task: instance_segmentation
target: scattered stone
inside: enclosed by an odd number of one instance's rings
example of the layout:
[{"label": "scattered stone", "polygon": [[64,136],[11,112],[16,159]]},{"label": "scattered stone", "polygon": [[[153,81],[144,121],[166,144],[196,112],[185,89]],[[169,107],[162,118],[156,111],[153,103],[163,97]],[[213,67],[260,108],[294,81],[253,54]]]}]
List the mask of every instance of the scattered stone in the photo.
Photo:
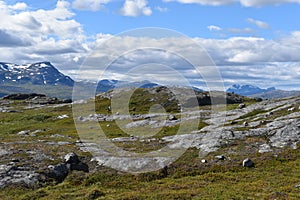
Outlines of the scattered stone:
[{"label": "scattered stone", "polygon": [[239,104],[238,108],[241,109],[245,108],[247,106],[244,104]]},{"label": "scattered stone", "polygon": [[245,127],[249,126],[248,122],[245,121],[243,124]]},{"label": "scattered stone", "polygon": [[203,163],[207,163],[207,160],[203,159],[200,161]]},{"label": "scattered stone", "polygon": [[214,157],[217,159],[220,160],[226,160],[226,157],[223,155],[218,155]]},{"label": "scattered stone", "polygon": [[58,182],[60,183],[61,182],[66,178],[69,172],[69,170],[67,166],[67,164],[63,163],[62,164],[54,165],[56,166],[50,165],[48,166],[49,172],[47,175],[49,178],[53,178],[54,179]]},{"label": "scattered stone", "polygon": [[295,184],[295,188],[299,188],[300,187],[300,183],[296,185]]},{"label": "scattered stone", "polygon": [[57,119],[62,119],[69,118],[69,116],[65,114],[65,115],[58,116]]},{"label": "scattered stone", "polygon": [[35,134],[45,132],[47,130],[45,129],[43,130],[36,130],[31,133],[31,134]]},{"label": "scattered stone", "polygon": [[174,115],[169,115],[168,119],[172,121],[173,120],[177,120],[177,117]]},{"label": "scattered stone", "polygon": [[59,134],[53,134],[55,135],[51,135],[50,138],[65,138],[66,136]]},{"label": "scattered stone", "polygon": [[19,161],[21,160],[15,158],[11,159],[11,162],[16,163],[17,162],[21,162]]},{"label": "scattered stone", "polygon": [[18,186],[33,187],[37,185],[39,181],[39,174],[35,172],[34,171],[23,167],[23,168],[15,166],[13,162],[12,164],[6,165],[0,165],[0,178],[1,176],[0,183],[0,188],[3,188],[8,186],[12,186],[16,187]]},{"label": "scattered stone", "polygon": [[88,165],[87,165],[79,160],[78,156],[74,153],[68,153],[68,154],[64,156],[64,160],[67,165],[68,163],[68,168],[71,170],[75,170],[80,171],[89,172],[89,170]]},{"label": "scattered stone", "polygon": [[5,155],[10,154],[10,152],[6,150],[2,149],[0,149],[0,156],[4,156]]},{"label": "scattered stone", "polygon": [[259,146],[259,151],[257,152],[262,153],[272,152],[272,150],[269,144],[263,144]]},{"label": "scattered stone", "polygon": [[62,103],[72,103],[72,99],[64,99],[63,98]]},{"label": "scattered stone", "polygon": [[29,136],[30,134],[30,130],[23,130],[25,131],[21,131],[16,134],[18,135],[25,136]]},{"label": "scattered stone", "polygon": [[243,162],[243,167],[251,168],[255,166],[254,162],[250,159],[248,158],[246,158]]},{"label": "scattered stone", "polygon": [[74,163],[79,163],[80,161],[78,157],[75,153],[69,153],[65,155],[64,158],[64,162],[69,164]]},{"label": "scattered stone", "polygon": [[293,112],[295,109],[295,107],[291,107],[293,108],[290,108],[286,111]]}]

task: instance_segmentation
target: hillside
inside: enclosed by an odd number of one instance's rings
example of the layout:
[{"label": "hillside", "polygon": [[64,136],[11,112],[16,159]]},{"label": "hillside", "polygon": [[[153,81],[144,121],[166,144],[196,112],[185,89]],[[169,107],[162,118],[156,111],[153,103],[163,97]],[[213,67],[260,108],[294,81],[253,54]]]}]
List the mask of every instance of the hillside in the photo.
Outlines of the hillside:
[{"label": "hillside", "polygon": [[[300,181],[297,175],[300,169],[299,135],[300,97],[258,102],[248,98],[243,98],[244,106],[236,102],[224,108],[220,105],[219,110],[211,111],[210,105],[201,105],[199,109],[190,106],[188,110],[180,110],[176,99],[172,98],[172,93],[164,87],[136,90],[129,103],[130,114],[117,113],[113,110],[107,110],[112,96],[123,95],[122,90],[100,94],[96,98],[96,112],[92,111],[93,99],[70,104],[56,99],[55,104],[40,104],[45,96],[29,96],[26,100],[0,99],[0,126],[1,130],[0,157],[0,199],[7,199],[159,199],[163,198],[172,199],[211,199],[217,197],[223,199],[242,199],[248,197],[257,197],[262,199],[299,198],[299,187]],[[134,152],[146,153],[158,150],[166,146],[173,153],[182,148],[186,150],[178,159],[174,159],[173,154],[157,157],[134,157]],[[107,141],[124,151],[131,152],[132,157],[124,157],[108,150],[103,141]],[[105,134],[105,139],[103,140],[97,134],[99,124]],[[149,172],[131,174],[127,172],[144,170]],[[159,107],[152,107],[159,104],[165,107],[165,112]],[[164,163],[170,163],[165,167],[158,169]],[[246,167],[241,166],[243,162],[247,163]],[[245,162],[246,157],[252,160]],[[148,108],[152,109],[150,114]]]}]

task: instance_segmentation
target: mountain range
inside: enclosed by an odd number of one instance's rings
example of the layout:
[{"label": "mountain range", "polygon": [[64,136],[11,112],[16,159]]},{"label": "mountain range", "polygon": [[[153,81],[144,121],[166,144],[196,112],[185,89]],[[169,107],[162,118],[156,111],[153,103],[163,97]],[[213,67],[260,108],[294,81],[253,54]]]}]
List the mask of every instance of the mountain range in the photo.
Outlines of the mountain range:
[{"label": "mountain range", "polygon": [[257,97],[267,99],[275,99],[287,97],[292,96],[296,96],[300,95],[300,91],[289,91],[279,90],[274,87],[270,87],[266,89],[263,89],[259,87],[251,85],[243,85],[235,84],[230,87],[227,90],[228,93],[234,93],[245,96],[253,97]]},{"label": "mountain range", "polygon": [[63,98],[72,98],[72,90],[75,83],[84,90],[94,89],[96,83],[96,92],[106,92],[114,88],[119,87],[129,87],[150,88],[155,87],[160,85],[146,80],[138,82],[133,82],[114,80],[106,80],[108,79],[101,80],[97,83],[86,81],[82,81],[76,82],[71,78],[67,76],[62,73],[49,62],[40,62],[31,64],[17,65],[19,64],[0,62],[0,97],[10,94],[15,93],[41,93],[45,94],[49,96],[53,96]]},{"label": "mountain range", "polygon": [[256,86],[250,85],[245,85],[233,84],[229,89],[228,87],[227,92],[231,93],[232,92],[245,96],[249,96],[263,93],[273,91],[277,90],[276,89],[275,87],[272,87],[265,89],[260,88]]},{"label": "mountain range", "polygon": [[[62,73],[48,61],[30,64],[18,65],[19,64],[0,62],[0,97],[14,93],[43,93],[49,96],[53,96],[63,98],[72,98],[72,89],[75,83],[84,89],[90,89],[95,87],[95,83],[97,85],[96,93],[106,92],[117,87],[118,88],[128,87],[151,88],[156,87],[161,85],[146,80],[138,82],[134,82],[115,80],[109,80],[107,79],[101,80],[97,83],[88,82],[84,81],[76,82],[71,78]],[[277,90],[276,88],[272,87],[264,89],[251,85],[243,85],[235,84],[228,88],[226,92],[230,93],[234,93],[245,96],[267,98],[281,98],[283,97],[300,95],[300,91],[289,91]],[[193,87],[194,90],[198,92],[204,92],[200,88]]]}]

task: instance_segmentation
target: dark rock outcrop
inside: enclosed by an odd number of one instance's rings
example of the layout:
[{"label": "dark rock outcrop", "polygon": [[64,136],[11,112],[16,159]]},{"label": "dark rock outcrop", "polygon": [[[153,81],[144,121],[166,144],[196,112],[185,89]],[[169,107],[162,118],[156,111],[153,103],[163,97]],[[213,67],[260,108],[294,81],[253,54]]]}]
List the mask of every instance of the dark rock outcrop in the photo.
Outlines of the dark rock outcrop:
[{"label": "dark rock outcrop", "polygon": [[8,95],[2,98],[5,100],[26,100],[36,98],[36,97],[41,98],[45,97],[47,96],[43,94],[39,94],[33,93],[27,94],[17,93],[19,94],[14,94]]},{"label": "dark rock outcrop", "polygon": [[52,165],[48,166],[48,171],[46,174],[47,177],[53,179],[54,179],[58,182],[61,182],[68,176],[69,172],[74,170],[78,171],[89,172],[89,168],[88,165],[80,161],[80,160],[76,154],[74,153],[69,153],[64,156],[64,162],[54,166]]}]

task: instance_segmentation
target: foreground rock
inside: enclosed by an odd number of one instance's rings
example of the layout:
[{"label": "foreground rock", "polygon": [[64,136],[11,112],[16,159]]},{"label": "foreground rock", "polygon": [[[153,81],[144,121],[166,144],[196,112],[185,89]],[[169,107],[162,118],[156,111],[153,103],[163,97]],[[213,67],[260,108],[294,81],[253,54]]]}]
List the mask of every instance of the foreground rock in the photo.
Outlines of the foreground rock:
[{"label": "foreground rock", "polygon": [[77,171],[89,172],[89,168],[88,165],[80,161],[78,157],[75,153],[68,153],[68,154],[64,156],[64,162],[54,166],[52,165],[48,166],[48,171],[46,174],[46,176],[52,179],[54,179],[58,182],[61,182],[66,178],[70,171],[76,170]]},{"label": "foreground rock", "polygon": [[250,159],[248,158],[247,158],[243,161],[242,165],[243,163],[243,167],[251,168],[255,166],[254,162]]}]

